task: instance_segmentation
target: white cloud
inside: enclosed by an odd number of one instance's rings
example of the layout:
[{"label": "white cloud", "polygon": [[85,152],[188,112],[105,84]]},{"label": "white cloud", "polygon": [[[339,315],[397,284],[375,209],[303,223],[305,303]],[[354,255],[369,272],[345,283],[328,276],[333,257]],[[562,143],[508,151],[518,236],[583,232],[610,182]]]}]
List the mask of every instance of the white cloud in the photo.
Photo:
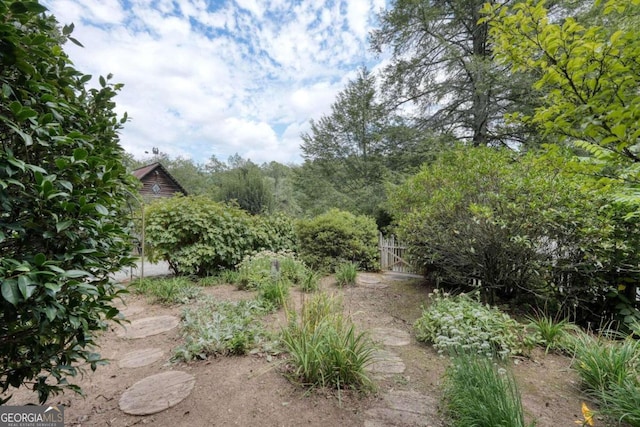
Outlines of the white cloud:
[{"label": "white cloud", "polygon": [[204,162],[212,153],[223,159],[236,152],[259,163],[274,160],[285,162],[300,161],[299,134],[307,129],[309,120],[329,113],[331,104],[355,68],[371,60],[367,52],[366,37],[374,16],[385,0],[303,0],[296,3],[284,0],[225,0],[212,5],[206,0],[135,0],[128,2],[113,0],[48,0],[44,3],[62,24],[75,23],[74,37],[85,45],[84,50],[69,44],[64,47],[80,71],[98,76],[114,73],[114,82],[125,83],[124,88],[116,100],[120,112],[127,111],[132,118],[121,133],[121,141],[126,150],[139,157],[154,146],[169,154],[192,157],[195,161]]}]

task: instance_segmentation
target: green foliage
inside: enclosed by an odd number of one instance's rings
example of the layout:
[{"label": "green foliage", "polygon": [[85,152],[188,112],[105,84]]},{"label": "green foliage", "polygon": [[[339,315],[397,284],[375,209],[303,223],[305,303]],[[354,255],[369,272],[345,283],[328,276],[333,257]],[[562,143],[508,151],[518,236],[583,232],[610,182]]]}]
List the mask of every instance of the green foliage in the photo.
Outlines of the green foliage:
[{"label": "green foliage", "polygon": [[201,276],[211,275],[222,269],[233,268],[249,253],[266,247],[273,250],[290,249],[293,244],[292,228],[284,216],[261,218],[252,217],[241,209],[213,201],[202,196],[176,197],[158,200],[146,209],[146,238],[150,249],[149,254],[151,260],[164,260],[168,262],[173,272],[180,275],[186,274]]},{"label": "green foliage", "polygon": [[[515,115],[510,119],[536,125],[546,133],[571,142],[588,151],[602,168],[602,174],[629,180],[636,187],[640,177],[638,137],[640,133],[640,97],[636,88],[640,85],[640,63],[636,60],[640,54],[640,40],[637,35],[640,2],[636,0],[622,2],[611,0],[604,2],[594,2],[590,12],[597,17],[595,24],[585,25],[573,18],[557,21],[550,17],[543,1],[527,0],[506,8],[501,6],[487,7],[486,12],[492,17],[491,32],[497,57],[515,72],[535,72],[539,78],[534,86],[540,93],[543,105],[532,113]],[[632,198],[638,203],[637,191]]]},{"label": "green foliage", "polygon": [[[524,412],[516,381],[511,372],[507,369],[500,367],[490,360],[476,355],[462,352],[457,354],[453,359],[445,374],[443,398],[447,414],[451,420],[451,426],[458,427],[466,427],[470,426],[485,427],[503,426],[508,427],[526,427]],[[530,426],[536,425],[533,421]]]},{"label": "green foliage", "polygon": [[640,342],[629,336],[623,339],[618,336],[613,340],[603,335],[596,336],[583,332],[572,336],[568,348],[575,354],[575,360],[572,367],[579,375],[584,389],[600,406],[600,413],[611,418],[612,422],[623,422],[635,427],[640,426],[640,360]]},{"label": "green foliage", "polygon": [[640,384],[637,378],[628,378],[621,384],[611,384],[608,390],[599,393],[598,398],[602,405],[600,412],[619,422],[623,422],[633,427],[640,427]]},{"label": "green foliage", "polygon": [[173,359],[178,360],[189,361],[193,359],[205,359],[209,356],[225,355],[243,355],[260,345],[268,337],[258,317],[266,312],[264,306],[261,302],[254,300],[235,302],[216,301],[212,299],[207,299],[201,304],[192,308],[188,308],[183,312],[182,333],[185,342],[175,350]]},{"label": "green foliage", "polygon": [[312,270],[308,270],[306,276],[302,280],[300,284],[301,290],[305,292],[316,292],[319,288],[320,274]]},{"label": "green foliage", "polygon": [[275,252],[265,250],[252,255],[247,255],[237,267],[238,272],[235,283],[239,284],[241,288],[253,290],[258,289],[264,285],[275,281],[281,279],[288,283],[293,285],[301,283],[304,279],[308,272],[304,264],[296,258],[295,254],[287,251]]},{"label": "green foliage", "polygon": [[375,222],[370,217],[362,216],[357,216],[347,212],[332,209],[326,213],[311,219],[298,221],[296,227],[299,249],[299,255],[304,262],[312,268],[333,271],[336,266],[346,261],[355,262],[360,270],[371,271],[378,269],[378,254],[377,243],[378,235]]},{"label": "green foliage", "polygon": [[287,328],[282,331],[282,339],[290,355],[293,366],[292,376],[306,385],[335,388],[339,390],[345,388],[351,388],[363,391],[373,390],[374,385],[365,368],[373,362],[374,348],[371,340],[366,334],[356,332],[354,325],[342,316],[342,308],[337,300],[321,293],[313,296],[304,303],[299,320],[293,319]]},{"label": "green foliage", "polygon": [[420,129],[432,129],[439,134],[453,133],[476,146],[498,144],[510,145],[515,141],[527,143],[535,138],[526,127],[503,121],[503,115],[516,109],[527,111],[537,104],[531,88],[532,77],[522,74],[516,75],[508,73],[494,60],[493,49],[488,36],[488,23],[480,20],[484,3],[504,6],[517,2],[513,0],[498,1],[472,0],[427,1],[399,0],[391,3],[379,16],[379,27],[371,33],[372,48],[377,52],[391,55],[382,73],[382,90],[389,105],[400,106],[407,104],[415,105],[415,122]]},{"label": "green foliage", "polygon": [[[480,290],[484,299],[492,303],[496,296],[518,302],[548,305],[554,310],[565,309],[581,321],[594,314],[608,319],[618,303],[618,283],[638,282],[638,253],[635,249],[639,236],[636,219],[627,219],[628,207],[610,202],[609,195],[616,188],[611,184],[606,186],[589,177],[594,172],[590,165],[573,163],[565,153],[551,148],[543,155],[531,151],[523,156],[507,150],[462,147],[442,154],[439,158],[401,186],[393,189],[390,209],[396,219],[398,236],[407,244],[414,263],[428,272],[443,286]],[[573,171],[566,171],[567,164],[571,164]]]},{"label": "green foliage", "polygon": [[567,334],[571,331],[575,331],[578,329],[566,319],[559,319],[553,318],[543,313],[539,312],[534,316],[528,318],[530,322],[528,326],[533,329],[535,340],[540,344],[545,345],[545,354],[550,350],[562,349],[566,348],[566,342],[568,338]]},{"label": "green foliage", "polygon": [[609,390],[613,386],[622,386],[626,379],[636,377],[640,372],[640,342],[632,339],[627,339],[619,341],[613,341],[602,336],[596,337],[586,333],[581,333],[575,337],[572,344],[575,354],[575,361],[573,368],[578,372],[584,387],[587,391],[596,393]]},{"label": "green foliage", "polygon": [[271,212],[274,201],[273,194],[264,179],[263,175],[258,166],[247,160],[241,165],[222,174],[220,192],[222,199],[227,202],[236,202],[240,208],[251,214],[257,214]]},{"label": "green foliage", "polygon": [[165,305],[180,304],[185,304],[197,299],[202,293],[201,288],[193,284],[190,279],[183,277],[177,277],[173,278],[147,278],[135,281],[129,287],[134,293],[145,295],[153,302]]},{"label": "green foliage", "polygon": [[356,284],[357,270],[357,265],[350,262],[340,264],[336,267],[335,276],[338,286],[342,287],[345,286],[352,286]]},{"label": "green foliage", "polygon": [[433,344],[440,354],[460,351],[484,356],[490,358],[496,355],[505,358],[509,356],[523,353],[528,345],[522,333],[523,327],[507,314],[494,307],[483,305],[468,295],[464,294],[453,296],[436,290],[431,294],[429,306],[423,310],[422,316],[415,322],[414,327],[417,340],[423,342]]},{"label": "green foliage", "polygon": [[111,303],[123,290],[110,280],[110,274],[132,263],[128,234],[129,220],[124,207],[135,187],[123,164],[123,153],[117,134],[128,118],[116,116],[114,98],[122,85],[110,83],[111,75],[100,77],[94,88],[84,86],[93,78],[75,69],[61,45],[68,40],[79,45],[71,36],[73,25],[66,26],[60,31],[54,18],[45,14],[46,8],[35,2],[10,2],[2,0],[0,4],[0,281],[0,391],[26,385],[37,391],[41,404],[64,387],[80,392],[78,387],[68,383],[68,378],[76,375],[84,361],[93,370],[103,361],[95,351],[95,332],[106,327],[106,322],[119,314]]},{"label": "green foliage", "polygon": [[258,294],[259,298],[272,307],[278,309],[286,305],[289,294],[290,285],[288,281],[280,278],[275,278],[263,283],[262,283],[258,289]]}]

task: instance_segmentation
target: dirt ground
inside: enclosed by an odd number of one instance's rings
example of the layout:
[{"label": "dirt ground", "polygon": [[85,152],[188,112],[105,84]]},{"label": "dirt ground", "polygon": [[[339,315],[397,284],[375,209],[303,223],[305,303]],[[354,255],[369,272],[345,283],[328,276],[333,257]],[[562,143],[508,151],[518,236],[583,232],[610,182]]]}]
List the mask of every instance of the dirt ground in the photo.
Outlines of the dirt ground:
[{"label": "dirt ground", "polygon": [[[430,347],[417,343],[411,334],[410,344],[393,348],[406,367],[403,373],[376,376],[377,392],[366,397],[344,392],[339,394],[322,390],[306,390],[288,381],[282,373],[283,359],[267,357],[259,354],[240,357],[221,357],[187,363],[174,364],[169,362],[173,349],[181,343],[179,327],[164,333],[139,339],[127,339],[117,336],[120,325],[115,324],[99,338],[101,355],[113,361],[94,372],[89,371],[75,382],[84,389],[85,398],[70,392],[53,397],[48,403],[65,405],[65,419],[68,426],[122,426],[149,425],[162,427],[189,426],[382,426],[446,426],[438,409],[442,376],[448,360],[438,356]],[[342,295],[345,310],[361,329],[387,328],[412,333],[412,324],[420,315],[422,305],[426,303],[430,289],[418,279],[401,279],[387,275],[367,274],[357,286],[338,290],[331,278],[323,279],[322,290]],[[583,399],[577,387],[579,381],[570,368],[571,360],[567,357],[535,351],[531,358],[518,359],[513,368],[520,385],[524,407],[530,420],[536,420],[537,427],[575,426]],[[119,410],[118,403],[123,393],[137,381],[154,374],[170,370],[184,371],[196,377],[195,387],[187,398],[175,406],[156,414],[145,416],[128,415]],[[144,297],[128,295],[125,310],[131,320],[150,316],[167,315],[180,316],[184,306],[167,307],[149,304]],[[393,412],[384,419],[372,418],[372,414],[391,396],[407,395],[419,396],[420,412]],[[117,361],[125,354],[138,348],[160,347],[164,352],[160,360],[149,365],[132,369],[119,367]],[[206,288],[206,293],[222,300],[252,299],[253,294],[228,285]],[[37,397],[27,390],[16,390],[9,404],[18,405],[37,402]],[[285,322],[281,311],[264,319],[275,330]],[[293,289],[290,302],[298,307],[305,296]]]}]

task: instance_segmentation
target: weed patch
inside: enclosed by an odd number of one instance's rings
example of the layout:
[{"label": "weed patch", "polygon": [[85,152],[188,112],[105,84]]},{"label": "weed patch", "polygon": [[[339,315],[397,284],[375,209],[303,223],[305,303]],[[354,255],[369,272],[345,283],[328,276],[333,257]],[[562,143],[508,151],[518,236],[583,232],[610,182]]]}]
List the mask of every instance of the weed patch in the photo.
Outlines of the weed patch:
[{"label": "weed patch", "polygon": [[173,278],[146,278],[133,282],[130,286],[134,293],[144,295],[148,297],[152,303],[157,303],[165,305],[180,304],[184,304],[194,300],[202,294],[201,289],[187,278],[183,277],[175,277]]}]

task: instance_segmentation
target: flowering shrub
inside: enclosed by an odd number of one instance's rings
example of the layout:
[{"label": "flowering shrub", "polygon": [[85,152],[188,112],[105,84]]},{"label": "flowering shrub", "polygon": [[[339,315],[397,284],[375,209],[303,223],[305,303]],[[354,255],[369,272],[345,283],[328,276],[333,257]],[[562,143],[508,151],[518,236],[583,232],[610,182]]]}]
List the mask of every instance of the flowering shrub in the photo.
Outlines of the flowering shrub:
[{"label": "flowering shrub", "polygon": [[523,335],[524,327],[505,313],[496,308],[481,304],[466,293],[455,296],[436,290],[430,295],[431,303],[414,325],[416,336],[419,341],[433,344],[440,354],[453,351],[461,350],[491,357],[497,355],[503,358],[510,355],[521,354],[527,346]]}]

